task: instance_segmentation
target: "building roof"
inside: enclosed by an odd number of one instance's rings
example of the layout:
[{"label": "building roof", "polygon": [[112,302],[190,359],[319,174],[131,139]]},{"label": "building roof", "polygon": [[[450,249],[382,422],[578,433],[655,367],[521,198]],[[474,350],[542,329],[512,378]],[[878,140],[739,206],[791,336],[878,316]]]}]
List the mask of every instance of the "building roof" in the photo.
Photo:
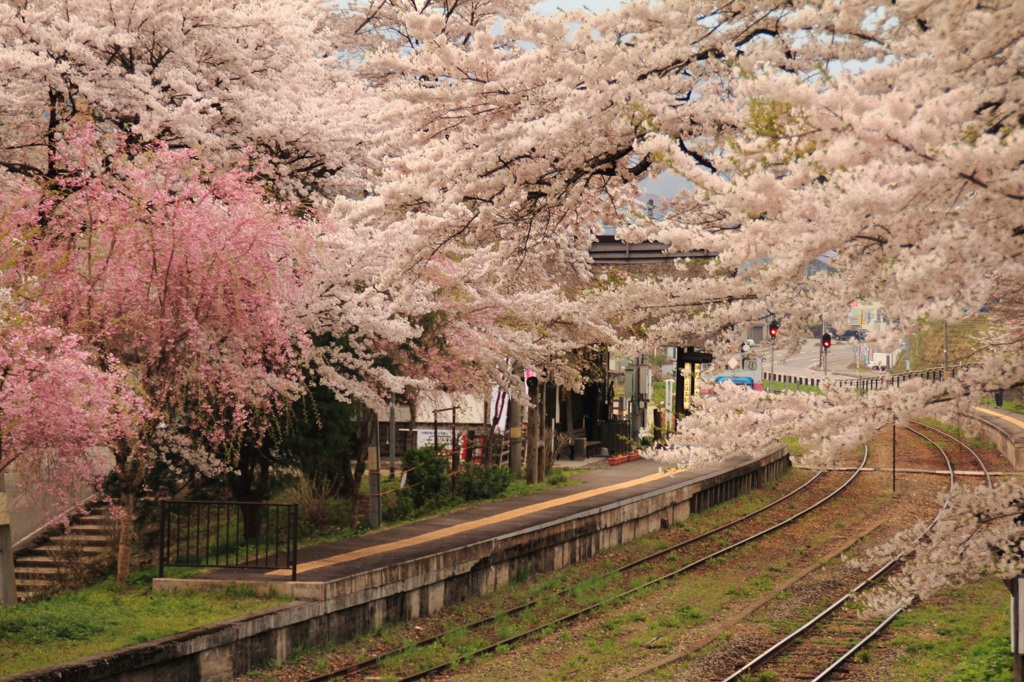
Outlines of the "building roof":
[{"label": "building roof", "polygon": [[598,235],[596,241],[590,246],[590,255],[596,265],[620,265],[666,263],[682,258],[707,258],[713,255],[705,250],[683,252],[668,252],[668,245],[659,242],[649,241],[631,244],[616,239],[614,235]]}]

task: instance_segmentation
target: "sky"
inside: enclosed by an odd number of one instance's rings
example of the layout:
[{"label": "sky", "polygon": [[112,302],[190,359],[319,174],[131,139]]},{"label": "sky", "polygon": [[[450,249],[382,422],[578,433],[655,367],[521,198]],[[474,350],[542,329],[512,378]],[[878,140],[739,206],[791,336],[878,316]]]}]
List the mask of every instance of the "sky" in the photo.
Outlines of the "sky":
[{"label": "sky", "polygon": [[625,0],[545,0],[534,6],[535,10],[544,15],[551,15],[556,13],[559,9],[563,10],[578,9],[584,8],[590,10],[595,13],[600,13],[610,9],[618,8],[625,4]]}]

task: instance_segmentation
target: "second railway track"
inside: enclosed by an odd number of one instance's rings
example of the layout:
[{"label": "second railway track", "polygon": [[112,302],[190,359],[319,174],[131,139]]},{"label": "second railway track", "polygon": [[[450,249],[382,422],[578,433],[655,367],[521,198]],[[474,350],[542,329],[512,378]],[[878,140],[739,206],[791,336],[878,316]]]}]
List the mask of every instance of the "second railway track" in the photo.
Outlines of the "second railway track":
[{"label": "second railway track", "polygon": [[[759,654],[727,675],[715,678],[733,682],[758,671],[779,680],[806,680],[847,679],[851,665],[858,653],[883,632],[904,609],[903,605],[894,608],[889,612],[873,619],[865,618],[849,607],[861,593],[887,576],[899,571],[904,557],[901,555],[880,567],[877,571]],[[906,430],[933,446],[944,461],[949,472],[949,489],[955,483],[957,470],[980,471],[991,486],[986,466],[981,456],[965,443],[943,431],[913,420]],[[926,434],[925,430],[943,437],[938,441]],[[932,526],[941,512],[941,508],[932,521]]]},{"label": "second railway track", "polygon": [[[796,522],[842,493],[858,477],[859,470],[850,475],[818,474],[794,491],[754,512],[702,534],[669,540],[667,546],[643,557],[623,563],[604,575],[558,591],[544,598],[522,603],[444,632],[350,663],[318,676],[306,678],[308,682],[345,679],[381,679],[383,666],[390,680],[415,680],[438,675],[488,653],[505,649],[523,640],[560,627],[603,608],[645,595],[684,574],[696,570],[736,549]],[[424,664],[427,659],[439,660],[435,665]],[[416,658],[419,664],[408,663]]]},{"label": "second railway track", "polygon": [[[755,612],[781,597],[790,614],[778,616],[789,621],[815,603],[836,601],[825,592],[849,592],[836,581],[842,566],[833,560],[866,535],[887,539],[896,528],[889,507],[910,497],[918,509],[934,508],[934,494],[942,480],[932,475],[901,474],[900,493],[877,503],[869,501],[888,490],[888,478],[866,474],[854,476],[836,471],[817,476],[776,503],[697,536],[686,527],[711,525],[698,516],[684,528],[673,527],[642,543],[654,548],[639,556],[635,549],[620,548],[596,560],[611,569],[605,573],[592,567],[578,572],[591,578],[574,578],[574,570],[542,577],[510,592],[529,595],[520,602],[499,594],[456,609],[464,615],[439,617],[394,630],[387,645],[375,638],[349,648],[349,654],[331,653],[331,670],[315,675],[276,674],[277,679],[291,682],[336,679],[408,680],[429,677],[466,680],[521,679],[613,679],[670,677],[683,680],[723,679],[740,664],[736,655],[750,656],[774,641],[744,635],[760,617]],[[778,528],[778,524],[849,477],[855,484],[819,509]],[[901,447],[901,465],[935,469],[934,454],[912,456]],[[966,467],[970,455],[964,449],[955,460],[956,469]],[[917,439],[922,449],[926,447],[917,435],[900,428],[900,440]],[[820,583],[805,597],[803,584],[816,578]],[[607,662],[595,668],[588,654],[596,661],[604,654]],[[877,464],[888,461],[887,452],[879,452]],[[602,654],[597,647],[614,648]]]}]

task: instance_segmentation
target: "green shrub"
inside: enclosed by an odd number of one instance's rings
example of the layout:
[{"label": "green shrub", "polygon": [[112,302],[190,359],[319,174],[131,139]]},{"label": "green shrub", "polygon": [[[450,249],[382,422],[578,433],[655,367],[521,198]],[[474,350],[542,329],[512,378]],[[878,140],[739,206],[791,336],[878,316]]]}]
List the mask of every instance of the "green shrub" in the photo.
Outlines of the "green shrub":
[{"label": "green shrub", "polygon": [[412,500],[411,491],[407,488],[403,488],[395,491],[382,499],[382,517],[384,522],[391,523],[415,518],[416,514],[416,508]]},{"label": "green shrub", "polygon": [[402,458],[403,468],[406,473],[406,487],[402,490],[407,492],[413,505],[417,510],[424,511],[441,509],[451,503],[450,476],[450,464],[446,458],[440,455],[436,447],[411,448]]},{"label": "green shrub", "polygon": [[565,469],[559,468],[551,468],[546,473],[546,481],[549,486],[556,487],[566,485],[572,481],[567,474]]},{"label": "green shrub", "polygon": [[324,534],[332,529],[348,527],[350,519],[351,505],[350,501],[337,497],[331,484],[326,477],[312,477],[300,476],[293,485],[277,498],[281,503],[293,503],[298,505],[300,538]]},{"label": "green shrub", "polygon": [[506,491],[512,479],[512,475],[508,468],[496,465],[488,466],[477,465],[471,462],[466,462],[459,469],[456,480],[457,496],[466,501],[471,501],[499,497]]}]

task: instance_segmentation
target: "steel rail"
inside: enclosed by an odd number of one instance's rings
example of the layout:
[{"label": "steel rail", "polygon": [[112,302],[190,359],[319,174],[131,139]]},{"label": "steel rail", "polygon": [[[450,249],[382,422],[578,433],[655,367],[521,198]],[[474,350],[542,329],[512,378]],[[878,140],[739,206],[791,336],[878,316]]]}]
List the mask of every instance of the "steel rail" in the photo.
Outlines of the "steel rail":
[{"label": "steel rail", "polygon": [[[802,492],[826,473],[818,472],[805,482],[785,495],[746,515],[701,534],[618,567],[596,579],[598,580],[622,573],[721,532],[744,521],[749,520],[775,507]],[[309,678],[306,682],[325,682],[329,680],[340,679],[377,666],[385,659],[436,643],[448,633],[444,633],[422,639],[405,646],[387,651],[374,657],[348,665],[317,677]],[[513,615],[539,604],[535,599],[462,626],[458,629],[472,630],[482,627],[504,617]],[[575,586],[557,591],[554,596],[562,596],[572,590]]]},{"label": "steel rail", "polygon": [[991,488],[993,485],[989,472],[980,455],[963,441],[949,433],[930,425],[913,420],[907,420],[912,424],[929,429],[940,434],[945,438],[949,439],[956,443],[969,452],[974,457],[985,477],[987,485]]},{"label": "steel rail", "polygon": [[905,606],[900,606],[890,614],[877,626],[868,634],[839,657],[829,666],[815,677],[811,682],[819,682],[826,679],[842,665],[876,637],[887,629],[890,624],[905,610]]},{"label": "steel rail", "polygon": [[[546,628],[570,621],[598,608],[692,569],[710,560],[772,531],[787,525],[826,502],[851,484],[866,464],[866,457],[860,465],[843,484],[810,507],[742,541],[731,545],[681,568],[625,592],[552,621],[430,669],[412,674],[399,680],[415,680],[435,674],[453,666],[530,636]],[[619,567],[600,577],[606,577],[624,572],[714,535],[740,523],[751,519],[775,507],[803,491],[826,473],[820,472],[792,491],[757,510],[702,534],[676,544]],[[387,658],[436,643],[449,633],[445,632],[413,643],[315,677],[307,678],[306,682],[322,682],[344,678],[378,666]],[[534,600],[457,628],[471,630],[488,624],[498,619],[538,605],[538,601]],[[564,595],[577,586],[557,591],[554,596]]]},{"label": "steel rail", "polygon": [[892,570],[903,558],[897,558],[889,561],[868,578],[799,627],[787,635],[726,678],[722,682],[730,682],[771,660],[779,653],[799,637],[822,621],[872,583]]},{"label": "steel rail", "polygon": [[[906,558],[906,554],[901,554],[885,564],[869,577],[795,630],[787,635],[726,678],[721,682],[731,682],[748,673],[772,659],[799,637],[822,621],[877,580],[890,572]],[[907,605],[902,605],[890,613],[867,635],[846,650],[814,678],[812,682],[825,679],[888,627],[895,618],[905,609]],[[932,444],[946,460],[950,474],[949,488],[951,491],[955,481],[954,465],[947,452],[934,441],[917,431],[908,427],[904,428]],[[921,537],[925,535],[933,528],[942,512],[948,507],[948,501],[934,516]],[[867,455],[867,445],[865,445],[865,460]]]},{"label": "steel rail", "polygon": [[623,592],[518,634],[425,670],[419,671],[408,676],[399,678],[396,682],[409,682],[431,676],[485,654],[495,651],[499,646],[511,644],[555,626],[570,622],[581,616],[623,599],[648,588],[671,579],[702,565],[711,560],[790,524],[822,506],[849,486],[861,472],[866,463],[867,452],[860,465],[843,484],[827,495],[810,506],[777,524],[692,562],[682,567]]}]

